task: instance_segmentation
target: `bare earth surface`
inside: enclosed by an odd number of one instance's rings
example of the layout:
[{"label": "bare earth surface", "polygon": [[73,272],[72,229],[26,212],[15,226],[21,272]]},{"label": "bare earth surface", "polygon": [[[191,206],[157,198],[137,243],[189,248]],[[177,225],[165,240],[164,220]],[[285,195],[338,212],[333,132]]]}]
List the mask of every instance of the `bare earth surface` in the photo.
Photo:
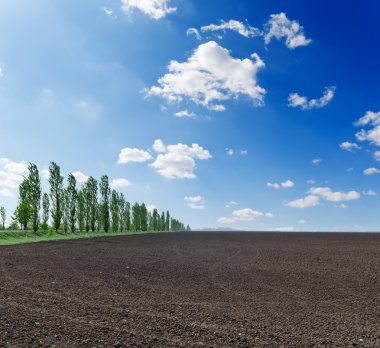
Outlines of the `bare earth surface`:
[{"label": "bare earth surface", "polygon": [[259,347],[380,347],[380,234],[220,233],[191,233],[158,234],[34,244],[0,248],[0,347]]}]

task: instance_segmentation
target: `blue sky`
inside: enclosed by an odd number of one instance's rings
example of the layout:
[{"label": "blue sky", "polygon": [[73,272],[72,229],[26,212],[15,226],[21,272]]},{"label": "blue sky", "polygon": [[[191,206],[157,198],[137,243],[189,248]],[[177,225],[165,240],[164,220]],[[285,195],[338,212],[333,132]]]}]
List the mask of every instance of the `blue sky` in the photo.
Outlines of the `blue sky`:
[{"label": "blue sky", "polygon": [[[95,0],[73,2],[53,0],[36,0],[28,7],[16,0],[1,0],[0,6],[0,201],[10,216],[17,204],[17,186],[28,162],[37,163],[43,175],[51,160],[57,161],[65,175],[72,172],[82,181],[91,175],[97,178],[107,173],[116,189],[125,193],[128,199],[171,211],[173,215],[195,228],[212,227],[260,230],[379,230],[380,159],[379,48],[380,25],[376,17],[380,9],[377,1],[299,1],[287,1]],[[44,189],[48,189],[47,180],[43,179]]]}]

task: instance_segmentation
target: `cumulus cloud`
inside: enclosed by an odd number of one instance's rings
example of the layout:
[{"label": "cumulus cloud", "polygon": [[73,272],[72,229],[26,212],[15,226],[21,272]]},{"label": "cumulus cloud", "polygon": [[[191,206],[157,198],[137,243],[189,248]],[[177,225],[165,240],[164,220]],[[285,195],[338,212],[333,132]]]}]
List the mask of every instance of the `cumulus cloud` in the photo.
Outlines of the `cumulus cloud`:
[{"label": "cumulus cloud", "polygon": [[41,172],[41,176],[43,179],[48,180],[50,178],[50,174],[49,170],[45,168],[46,169],[42,169]]},{"label": "cumulus cloud", "polygon": [[362,129],[356,134],[356,138],[360,141],[364,142],[365,141],[376,144],[378,146],[380,146],[380,111],[376,113],[369,110],[367,113],[356,122],[355,121],[355,126],[369,126],[371,129]]},{"label": "cumulus cloud", "polygon": [[165,151],[159,154],[155,160],[150,166],[155,169],[162,176],[168,179],[195,179],[196,177],[194,171],[196,167],[196,160],[207,160],[212,158],[210,152],[197,144],[193,144],[189,146],[185,144],[179,143],[178,144],[165,146]]},{"label": "cumulus cloud", "polygon": [[139,10],[153,19],[158,20],[164,17],[168,14],[176,12],[176,7],[169,7],[171,0],[121,0],[122,6],[122,10],[127,13],[129,13],[135,9]]},{"label": "cumulus cloud", "polygon": [[188,203],[188,207],[192,209],[200,210],[205,209],[204,200],[206,199],[202,196],[198,195],[199,196],[185,196],[184,198]]},{"label": "cumulus cloud", "polygon": [[225,151],[226,149],[226,154],[229,156],[233,156],[234,154],[234,150],[230,148],[226,148]]},{"label": "cumulus cloud", "polygon": [[303,110],[309,110],[315,108],[321,108],[327,105],[333,98],[335,94],[336,88],[337,87],[332,86],[330,87],[325,87],[325,89],[322,97],[318,99],[313,99],[309,100],[307,97],[301,96],[297,93],[291,93],[288,98],[288,102],[289,102],[288,106],[294,108],[298,107],[302,109]]},{"label": "cumulus cloud", "polygon": [[161,139],[156,139],[154,142],[153,146],[153,150],[158,153],[162,153],[166,152],[166,147],[162,141]]},{"label": "cumulus cloud", "polygon": [[150,153],[136,148],[124,148],[120,151],[118,161],[119,164],[126,164],[132,162],[138,163],[142,163],[152,159],[152,157]]},{"label": "cumulus cloud", "polygon": [[71,173],[76,179],[78,183],[83,183],[87,182],[87,181],[89,178],[89,176],[85,175],[85,174],[79,171],[78,171]]},{"label": "cumulus cloud", "polygon": [[230,20],[226,22],[222,20],[220,24],[216,25],[217,24],[211,24],[206,26],[202,26],[201,29],[202,32],[207,32],[224,31],[229,30],[234,31],[247,38],[257,37],[258,36],[262,35],[261,31],[258,29],[251,26],[247,24],[245,24],[236,20]]},{"label": "cumulus cloud", "polygon": [[7,198],[9,197],[13,197],[14,195],[9,189],[3,188],[5,189],[0,189],[0,197],[4,197]]},{"label": "cumulus cloud", "polygon": [[159,96],[170,102],[181,102],[185,98],[210,110],[219,111],[225,110],[225,106],[221,102],[241,96],[245,96],[249,98],[257,105],[263,105],[266,91],[261,87],[257,85],[257,72],[266,66],[257,54],[252,54],[250,59],[243,59],[233,58],[228,50],[220,46],[215,41],[212,41],[199,45],[187,61],[182,63],[172,60],[167,68],[169,72],[158,80],[158,85],[145,90],[147,96]]},{"label": "cumulus cloud", "polygon": [[291,188],[295,186],[294,182],[290,180],[287,180],[283,182],[279,184],[280,183],[274,183],[268,182],[266,186],[274,189],[287,188]]},{"label": "cumulus cloud", "polygon": [[319,196],[328,201],[335,202],[341,202],[345,201],[356,200],[360,198],[361,196],[359,192],[355,191],[343,192],[339,192],[341,191],[334,192],[328,187],[319,187],[315,188],[311,188],[307,193],[311,194],[312,195]]},{"label": "cumulus cloud", "polygon": [[297,20],[289,20],[284,12],[278,14],[272,14],[269,20],[265,26],[265,31],[264,40],[266,44],[269,44],[272,39],[275,38],[278,40],[285,38],[285,42],[286,46],[290,49],[294,49],[298,47],[305,46],[309,45],[312,41],[312,40],[305,37],[304,30]]},{"label": "cumulus cloud", "polygon": [[194,112],[190,112],[186,109],[182,111],[180,111],[174,114],[174,116],[178,117],[179,118],[196,118],[196,114]]},{"label": "cumulus cloud", "polygon": [[131,186],[131,182],[128,180],[124,178],[121,178],[117,179],[113,179],[110,184],[111,189],[115,189],[116,190],[126,188],[130,186]]},{"label": "cumulus cloud", "polygon": [[363,174],[368,176],[376,174],[379,174],[380,172],[380,170],[374,167],[372,167],[365,169],[363,172]]},{"label": "cumulus cloud", "polygon": [[245,208],[238,210],[234,210],[231,217],[222,217],[218,219],[219,224],[220,223],[232,223],[238,221],[252,221],[263,217],[272,218],[274,214],[270,213],[266,213],[258,211],[256,211],[250,208]]},{"label": "cumulus cloud", "polygon": [[188,30],[187,28],[186,35],[188,36],[193,35],[195,36],[197,40],[201,40],[201,36],[199,32],[196,28],[189,28]]},{"label": "cumulus cloud", "polygon": [[7,158],[0,158],[0,188],[2,197],[9,197],[13,196],[12,190],[16,190],[19,186],[19,184],[23,181],[24,177],[23,175],[27,174],[28,170],[28,165],[25,161],[17,162],[13,161]]},{"label": "cumulus cloud", "polygon": [[286,205],[290,207],[302,209],[310,207],[317,206],[320,204],[320,197],[315,195],[309,195],[304,198],[297,199],[289,202]]},{"label": "cumulus cloud", "polygon": [[339,146],[341,149],[346,151],[353,152],[355,150],[359,150],[362,148],[355,143],[353,143],[346,141],[344,142],[342,142]]},{"label": "cumulus cloud", "polygon": [[363,195],[368,196],[377,196],[377,193],[372,190],[367,190],[369,191],[363,191]]},{"label": "cumulus cloud", "polygon": [[375,151],[374,154],[374,158],[376,161],[380,161],[380,151]]},{"label": "cumulus cloud", "polygon": [[149,204],[151,205],[146,205],[147,210],[149,213],[153,213],[154,209],[157,209],[157,206],[155,205]]}]

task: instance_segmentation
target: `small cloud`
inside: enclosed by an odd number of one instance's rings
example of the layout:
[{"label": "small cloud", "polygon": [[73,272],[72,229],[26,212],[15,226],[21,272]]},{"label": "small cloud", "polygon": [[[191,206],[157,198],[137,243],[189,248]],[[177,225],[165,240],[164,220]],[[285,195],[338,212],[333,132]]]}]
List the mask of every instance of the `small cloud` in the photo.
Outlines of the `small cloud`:
[{"label": "small cloud", "polygon": [[244,149],[245,150],[241,150],[240,153],[240,155],[244,156],[248,154],[248,151]]},{"label": "small cloud", "polygon": [[161,139],[156,139],[154,142],[153,146],[153,150],[158,153],[165,153],[166,151],[166,147],[162,141]]},{"label": "small cloud", "polygon": [[284,12],[277,14],[272,14],[269,20],[265,26],[265,34],[264,38],[265,44],[269,44],[273,37],[278,40],[285,38],[285,42],[286,46],[290,49],[294,49],[298,47],[305,46],[309,45],[312,41],[311,39],[307,39],[305,36],[303,27],[295,20],[289,20]]},{"label": "small cloud", "polygon": [[127,13],[131,13],[135,9],[136,9],[147,15],[151,18],[157,20],[164,18],[168,14],[176,12],[176,7],[169,7],[169,3],[173,0],[120,0],[122,4],[122,10]]},{"label": "small cloud", "polygon": [[377,196],[377,193],[372,190],[367,190],[369,191],[365,191],[361,192],[364,194],[362,195],[371,196]]},{"label": "small cloud", "polygon": [[288,106],[294,108],[299,107],[303,110],[309,110],[315,108],[321,108],[327,105],[333,98],[335,94],[336,89],[337,88],[333,86],[331,87],[326,87],[322,97],[318,99],[314,99],[308,100],[308,98],[307,97],[301,96],[297,93],[291,93],[288,98],[288,102],[289,102]]},{"label": "small cloud", "polygon": [[132,185],[130,181],[124,178],[120,178],[118,179],[113,179],[110,184],[111,189],[115,189],[116,190],[124,188],[126,188]]},{"label": "small cloud", "polygon": [[348,209],[348,206],[345,204],[343,203],[339,205],[335,205],[335,208],[344,209]]},{"label": "small cloud", "polygon": [[[243,23],[236,20],[230,20],[226,22],[222,20],[220,24],[216,25],[215,24],[211,24],[206,26],[202,26],[201,29],[202,32],[209,32],[224,31],[229,30],[234,31],[243,36],[247,38],[258,37],[256,36],[261,36],[262,34],[260,30],[251,26],[247,24],[247,25]],[[218,38],[222,38],[221,34]]]},{"label": "small cloud", "polygon": [[185,196],[184,198],[188,203],[188,207],[192,209],[201,210],[205,209],[204,200],[206,199],[202,196],[198,195],[199,196]]},{"label": "small cloud", "polygon": [[193,35],[195,36],[197,40],[201,40],[202,37],[201,36],[199,32],[196,28],[189,28],[188,30],[187,28],[186,35],[188,36]]},{"label": "small cloud", "polygon": [[310,207],[318,206],[320,203],[320,197],[315,195],[309,195],[304,198],[297,199],[286,203],[286,206],[302,209]]},{"label": "small cloud", "polygon": [[316,166],[319,166],[322,161],[322,160],[323,159],[317,158],[312,160],[312,164]]},{"label": "small cloud", "polygon": [[226,149],[226,154],[229,156],[233,156],[234,154],[234,150],[230,148],[226,148],[225,151]]},{"label": "small cloud", "polygon": [[319,187],[315,188],[311,188],[307,193],[312,195],[316,195],[319,196],[328,201],[335,202],[347,201],[360,199],[360,193],[356,191],[343,192],[339,191],[334,192],[328,187]]},{"label": "small cloud", "polygon": [[288,227],[284,227],[272,228],[268,229],[269,233],[270,231],[275,232],[295,232],[298,230],[295,227],[291,226],[286,226]]},{"label": "small cloud", "polygon": [[230,201],[224,206],[227,208],[228,208],[232,206],[238,205],[239,204],[235,201]]},{"label": "small cloud", "polygon": [[268,182],[266,186],[274,189],[287,188],[291,188],[295,186],[294,182],[290,180],[287,180],[281,183],[282,184],[276,183],[272,183]]},{"label": "small cloud", "polygon": [[306,224],[307,223],[306,220],[302,219],[297,222],[300,224]]},{"label": "small cloud", "polygon": [[180,111],[174,114],[175,117],[182,118],[196,118],[197,116],[194,112],[190,112],[186,109],[182,111]]},{"label": "small cloud", "polygon": [[124,148],[120,151],[118,161],[119,164],[126,164],[132,162],[138,163],[142,163],[152,159],[152,156],[147,152],[146,151],[135,148]]},{"label": "small cloud", "polygon": [[46,169],[42,169],[41,171],[41,175],[43,179],[48,180],[49,180],[50,176],[50,174],[49,170],[45,168]]},{"label": "small cloud", "polygon": [[363,174],[368,176],[370,175],[379,174],[380,172],[380,170],[374,167],[370,167],[372,168],[368,168],[363,171]]},{"label": "small cloud", "polygon": [[374,158],[375,160],[380,162],[380,151],[375,151],[374,154]]},{"label": "small cloud", "polygon": [[316,180],[311,179],[307,180],[307,183],[311,185],[313,185],[317,182],[314,181]]},{"label": "small cloud", "polygon": [[109,16],[113,16],[114,12],[111,8],[104,7],[103,6],[100,10],[104,13]]},{"label": "small cloud", "polygon": [[222,217],[218,219],[219,224],[220,223],[232,223],[238,221],[253,221],[259,218],[265,217],[269,218],[273,218],[273,214],[268,212],[269,213],[265,213],[248,208],[243,208],[245,209],[235,210],[232,213],[232,217]]},{"label": "small cloud", "polygon": [[83,183],[87,182],[87,181],[89,178],[90,177],[86,175],[79,171],[77,171],[72,173],[71,173],[76,179],[78,183]]},{"label": "small cloud", "polygon": [[362,148],[355,143],[353,143],[346,141],[344,142],[342,142],[339,146],[341,149],[346,151],[353,152],[355,150],[359,150]]}]

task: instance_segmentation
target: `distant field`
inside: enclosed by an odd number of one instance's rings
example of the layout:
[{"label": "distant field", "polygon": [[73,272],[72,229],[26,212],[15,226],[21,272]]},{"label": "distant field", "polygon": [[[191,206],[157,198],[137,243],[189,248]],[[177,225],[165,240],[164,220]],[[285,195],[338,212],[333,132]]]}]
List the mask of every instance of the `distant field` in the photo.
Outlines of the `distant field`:
[{"label": "distant field", "polygon": [[103,237],[116,236],[122,236],[135,234],[148,233],[158,233],[156,232],[134,232],[130,231],[126,232],[116,232],[118,233],[110,232],[107,233],[103,232],[91,232],[87,233],[85,232],[65,233],[61,231],[56,234],[55,232],[50,233],[38,231],[35,235],[32,230],[24,231],[16,230],[18,231],[0,231],[0,246],[5,245],[12,245],[29,243],[33,243],[55,241],[65,240],[82,239]]},{"label": "distant field", "polygon": [[66,241],[1,247],[0,255],[0,347],[260,347],[380,347],[380,341],[380,234],[272,233],[207,233],[206,232],[148,234],[135,236]]}]

